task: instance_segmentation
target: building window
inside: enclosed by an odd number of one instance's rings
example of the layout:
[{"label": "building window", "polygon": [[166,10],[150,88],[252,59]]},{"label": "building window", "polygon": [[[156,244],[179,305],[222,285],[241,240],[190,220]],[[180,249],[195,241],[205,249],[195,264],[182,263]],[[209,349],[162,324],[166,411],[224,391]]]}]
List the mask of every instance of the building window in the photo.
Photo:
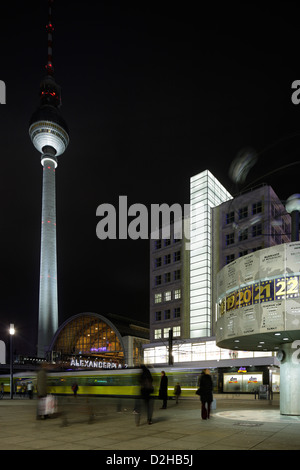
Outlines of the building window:
[{"label": "building window", "polygon": [[161,240],[156,240],[155,243],[155,249],[160,249],[161,247]]},{"label": "building window", "polygon": [[181,297],[181,289],[178,289],[174,290],[174,299],[180,299]]},{"label": "building window", "polygon": [[164,294],[164,300],[167,301],[171,301],[171,291],[166,291]]},{"label": "building window", "polygon": [[252,207],[252,214],[254,215],[262,212],[262,201],[260,201],[258,202],[253,204]]},{"label": "building window", "polygon": [[246,206],[240,209],[239,210],[239,220],[241,220],[248,217],[248,207]]},{"label": "building window", "polygon": [[156,295],[155,293],[155,303],[161,303],[162,301],[162,295],[161,293],[157,293]]},{"label": "building window", "polygon": [[171,244],[171,240],[169,239],[165,239],[164,242],[164,246],[166,247],[170,245]]},{"label": "building window", "polygon": [[234,233],[229,233],[231,234],[226,234],[226,246],[233,244],[234,244]]},{"label": "building window", "polygon": [[164,318],[165,320],[169,320],[171,316],[170,311],[170,309],[168,309],[164,311]]},{"label": "building window", "polygon": [[161,311],[157,311],[156,313],[155,311],[155,321],[161,321]]},{"label": "building window", "polygon": [[226,264],[228,264],[233,261],[234,261],[235,257],[235,255],[233,254],[229,255],[227,255],[226,258]]},{"label": "building window", "polygon": [[227,213],[226,216],[226,225],[227,225],[234,222],[234,211]]},{"label": "building window", "polygon": [[173,328],[173,337],[179,337],[181,334],[181,328],[180,326],[176,326],[174,327]]},{"label": "building window", "polygon": [[166,264],[170,264],[171,262],[171,254],[167,254],[166,256],[165,254],[164,261],[165,266]]},{"label": "building window", "polygon": [[182,279],[181,278],[181,272],[180,270],[176,270],[175,272],[174,270],[174,281]]},{"label": "building window", "polygon": [[157,275],[156,277],[155,275],[155,284],[156,286],[161,284],[161,275]]},{"label": "building window", "polygon": [[154,334],[154,339],[160,339],[162,338],[161,329],[155,329]]},{"label": "building window", "polygon": [[248,250],[244,250],[244,251],[239,252],[239,257],[240,257],[244,256],[248,254]]},{"label": "building window", "polygon": [[252,236],[254,237],[262,235],[262,226],[261,224],[257,224],[252,227]]},{"label": "building window", "polygon": [[244,241],[248,239],[248,230],[247,228],[239,232],[239,241]]},{"label": "building window", "polygon": [[162,261],[161,257],[157,258],[155,260],[155,268],[157,268],[161,267],[162,263]]},{"label": "building window", "polygon": [[169,326],[168,328],[164,328],[163,332],[164,330],[164,338],[168,338],[169,336],[169,332],[171,329]]},{"label": "building window", "polygon": [[171,273],[169,272],[164,274],[165,283],[167,283],[171,282]]},{"label": "building window", "polygon": [[181,252],[179,251],[175,252],[174,253],[174,262],[176,262],[180,261],[181,257]]},{"label": "building window", "polygon": [[176,307],[175,309],[174,307],[174,318],[180,318],[181,314],[180,307]]}]

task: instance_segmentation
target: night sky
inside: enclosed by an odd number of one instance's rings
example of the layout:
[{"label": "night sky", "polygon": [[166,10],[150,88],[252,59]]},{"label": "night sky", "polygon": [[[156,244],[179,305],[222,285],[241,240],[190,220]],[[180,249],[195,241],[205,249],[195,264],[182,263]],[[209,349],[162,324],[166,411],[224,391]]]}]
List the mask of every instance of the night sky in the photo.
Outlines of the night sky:
[{"label": "night sky", "polygon": [[[80,312],[116,313],[147,322],[149,315],[149,240],[99,240],[96,236],[96,208],[103,203],[111,203],[117,208],[119,195],[128,195],[128,204],[141,203],[149,208],[152,203],[189,204],[189,178],[208,168],[233,195],[244,186],[234,184],[229,175],[230,164],[243,149],[252,148],[258,153],[258,159],[243,185],[251,185],[258,178],[282,166],[300,160],[300,107],[291,103],[292,83],[299,78],[299,9],[294,2],[269,3],[263,6],[257,2],[226,2],[226,8],[210,2],[211,7],[203,7],[202,2],[140,1],[99,1],[55,0],[53,9],[54,37],[53,55],[56,81],[62,86],[62,112],[70,131],[70,144],[64,155],[60,157],[56,177],[59,309],[59,323]],[[39,104],[38,92],[47,59],[47,38],[48,0],[28,0],[24,2],[2,2],[0,14],[0,79],[6,83],[6,105],[0,105],[0,129],[1,252],[0,339],[7,341],[9,323],[16,324],[16,352],[34,354],[37,338],[41,205],[42,171],[39,154],[33,146],[28,135],[29,119]],[[270,184],[283,201],[292,194],[300,192],[299,166],[295,165],[258,180]]]}]

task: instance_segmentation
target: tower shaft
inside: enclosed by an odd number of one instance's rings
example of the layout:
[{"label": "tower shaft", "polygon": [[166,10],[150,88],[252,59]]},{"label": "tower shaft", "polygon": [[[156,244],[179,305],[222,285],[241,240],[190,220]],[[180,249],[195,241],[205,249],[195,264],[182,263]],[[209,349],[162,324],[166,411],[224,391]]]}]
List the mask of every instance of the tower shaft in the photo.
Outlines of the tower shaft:
[{"label": "tower shaft", "polygon": [[45,357],[47,350],[58,327],[58,306],[57,283],[57,265],[56,218],[55,172],[56,165],[56,159],[50,155],[42,154],[43,176],[42,209],[41,234],[40,280],[39,313],[38,344],[38,357]]}]

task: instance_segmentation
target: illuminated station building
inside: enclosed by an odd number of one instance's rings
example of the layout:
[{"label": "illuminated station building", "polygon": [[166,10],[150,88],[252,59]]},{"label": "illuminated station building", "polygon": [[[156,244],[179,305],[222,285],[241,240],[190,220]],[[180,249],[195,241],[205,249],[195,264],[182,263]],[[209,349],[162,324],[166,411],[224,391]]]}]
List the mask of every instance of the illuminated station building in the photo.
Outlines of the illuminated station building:
[{"label": "illuminated station building", "polygon": [[180,240],[173,236],[166,240],[151,240],[150,257],[150,343],[144,347],[144,362],[159,367],[169,365],[185,368],[210,368],[214,381],[215,391],[236,393],[251,392],[263,385],[268,385],[272,391],[279,391],[280,384],[279,365],[275,348],[267,348],[262,342],[256,349],[240,348],[236,342],[221,348],[216,339],[217,301],[218,273],[225,267],[229,270],[242,259],[246,260],[270,247],[285,244],[291,242],[291,217],[271,187],[267,185],[262,185],[245,193],[233,198],[209,171],[205,171],[191,178],[190,187],[190,233],[189,240],[185,237]]},{"label": "illuminated station building", "polygon": [[54,336],[50,347],[52,361],[60,365],[64,368],[85,369],[117,369],[127,367],[138,367],[143,361],[143,344],[149,343],[149,328],[143,323],[120,315],[112,314],[107,314],[103,316],[96,313],[82,313],[71,317],[61,325]]}]

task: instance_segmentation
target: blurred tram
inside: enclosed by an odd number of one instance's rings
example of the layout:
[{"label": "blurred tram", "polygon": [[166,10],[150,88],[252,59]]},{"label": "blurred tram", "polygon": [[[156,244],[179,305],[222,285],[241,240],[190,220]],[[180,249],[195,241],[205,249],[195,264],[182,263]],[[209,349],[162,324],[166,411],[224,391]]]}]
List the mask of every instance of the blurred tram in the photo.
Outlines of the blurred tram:
[{"label": "blurred tram", "polygon": [[[78,386],[78,395],[91,396],[102,396],[131,397],[140,395],[140,382],[139,384],[140,369],[122,369],[108,370],[88,371],[70,371],[58,372],[52,371],[47,373],[47,377],[48,393],[56,395],[73,395],[72,386],[76,382]],[[160,369],[154,368],[150,368],[153,379],[154,391],[153,395],[158,397],[161,374],[161,370],[164,370],[168,378],[168,394],[170,398],[174,393],[175,384],[179,383],[181,387],[181,396],[186,397],[194,396],[198,386],[198,379],[203,369],[188,369],[169,367],[165,367]],[[15,393],[20,393],[30,381],[33,383],[36,391],[36,372],[23,374],[18,373],[14,374],[14,389]],[[8,375],[0,375],[0,384],[4,383],[4,393],[10,393],[10,376]],[[217,373],[211,372],[215,391],[217,390]]]}]

